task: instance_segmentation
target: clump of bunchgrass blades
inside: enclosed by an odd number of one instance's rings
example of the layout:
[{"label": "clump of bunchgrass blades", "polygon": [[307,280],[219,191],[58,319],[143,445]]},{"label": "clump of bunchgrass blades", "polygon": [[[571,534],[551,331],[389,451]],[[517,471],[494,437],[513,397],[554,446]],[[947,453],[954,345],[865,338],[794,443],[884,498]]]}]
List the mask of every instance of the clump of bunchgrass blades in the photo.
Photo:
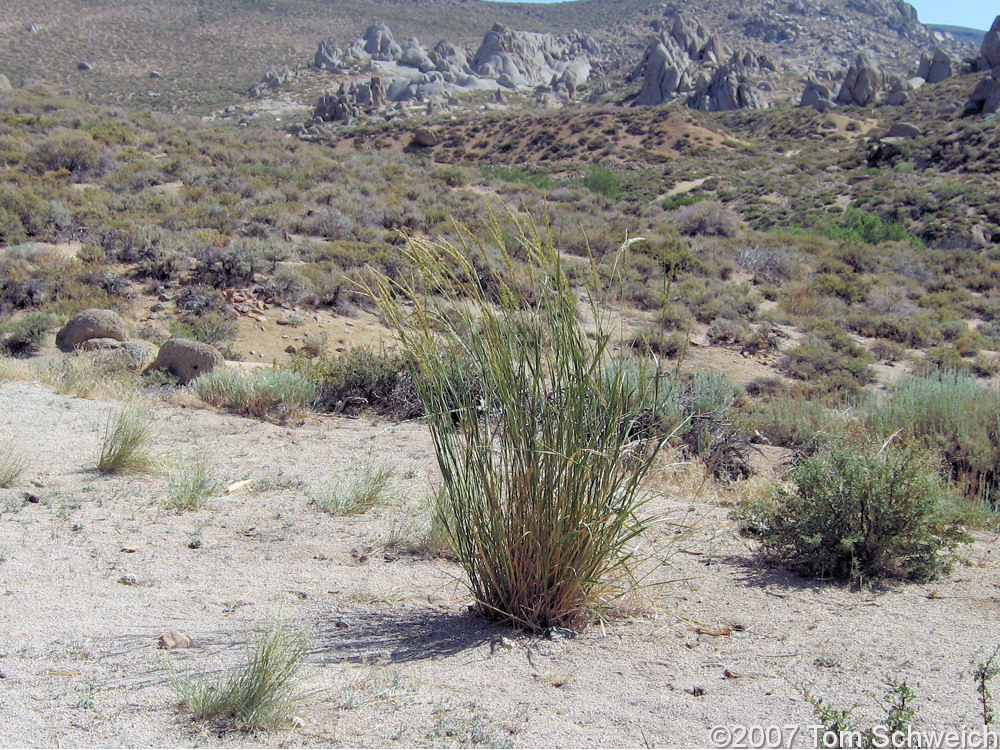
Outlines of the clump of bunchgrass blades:
[{"label": "clump of bunchgrass blades", "polygon": [[221,486],[221,481],[207,456],[199,454],[167,473],[167,495],[163,503],[166,508],[182,510],[196,510],[202,508],[210,497],[218,492]]},{"label": "clump of bunchgrass blades", "polygon": [[310,497],[310,502],[327,512],[336,515],[353,515],[363,513],[377,506],[384,505],[391,501],[393,470],[387,466],[375,463],[369,456],[361,466],[359,471],[349,476],[343,477],[323,487]]},{"label": "clump of bunchgrass blades", "polygon": [[199,397],[208,404],[231,410],[236,413],[274,421],[281,422],[307,411],[317,395],[317,384],[297,373],[288,371],[258,370],[247,373],[236,370],[223,370],[202,375],[192,384]]},{"label": "clump of bunchgrass blades", "polygon": [[9,488],[14,484],[23,472],[25,467],[25,463],[23,454],[15,449],[11,442],[0,444],[0,488]]},{"label": "clump of bunchgrass blades", "polygon": [[147,406],[137,402],[127,404],[116,414],[109,414],[102,436],[101,447],[96,470],[105,473],[131,473],[149,471],[152,467],[150,451],[152,414]]},{"label": "clump of bunchgrass blades", "polygon": [[[638,537],[650,521],[640,516],[644,501],[640,489],[661,440],[640,437],[647,419],[633,378],[610,357],[606,320],[594,294],[587,296],[598,331],[592,341],[578,318],[577,294],[571,287],[550,236],[510,216],[514,229],[506,234],[497,221],[490,222],[488,243],[480,242],[461,229],[462,246],[409,239],[408,254],[415,276],[401,280],[375,274],[368,290],[415,365],[417,386],[432,436],[443,485],[441,517],[480,614],[534,631],[560,626],[582,628],[617,595],[633,587]],[[462,351],[470,377],[483,385],[480,393],[458,384],[440,354],[444,345]],[[491,256],[497,260],[486,273],[478,271],[470,258]],[[641,380],[653,377],[649,360],[638,360]]]},{"label": "clump of bunchgrass blades", "polygon": [[279,727],[290,720],[296,707],[306,697],[297,681],[309,646],[308,639],[302,634],[281,626],[274,626],[263,633],[254,645],[248,645],[247,659],[226,677],[217,681],[209,681],[173,674],[172,684],[175,694],[196,719],[213,722],[221,728],[254,731]]}]

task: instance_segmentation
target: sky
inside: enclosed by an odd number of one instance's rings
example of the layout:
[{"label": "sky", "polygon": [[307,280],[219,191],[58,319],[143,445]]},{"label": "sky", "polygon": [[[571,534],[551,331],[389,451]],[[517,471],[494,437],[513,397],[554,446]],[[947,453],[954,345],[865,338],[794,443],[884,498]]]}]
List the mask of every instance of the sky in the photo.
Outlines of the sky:
[{"label": "sky", "polygon": [[[925,23],[960,26],[985,30],[989,29],[994,19],[1000,12],[1000,8],[994,0],[908,0],[917,9],[920,20]],[[526,0],[537,2],[558,2],[561,0]]]}]

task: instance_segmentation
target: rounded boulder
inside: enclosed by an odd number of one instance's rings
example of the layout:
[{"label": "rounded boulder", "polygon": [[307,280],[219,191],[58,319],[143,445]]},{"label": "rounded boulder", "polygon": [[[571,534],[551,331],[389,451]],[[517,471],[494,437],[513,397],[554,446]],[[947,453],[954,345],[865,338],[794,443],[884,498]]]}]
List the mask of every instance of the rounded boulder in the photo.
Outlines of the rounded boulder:
[{"label": "rounded boulder", "polygon": [[128,333],[126,322],[117,313],[111,310],[97,309],[88,309],[75,314],[58,332],[56,338],[56,344],[59,349],[65,352],[71,352],[86,341],[93,339],[111,339],[117,341],[123,341],[127,339]]},{"label": "rounded boulder", "polygon": [[184,385],[202,375],[224,366],[225,360],[217,349],[207,344],[186,339],[172,338],[163,344],[156,358],[148,369],[153,370],[165,369],[178,377]]}]

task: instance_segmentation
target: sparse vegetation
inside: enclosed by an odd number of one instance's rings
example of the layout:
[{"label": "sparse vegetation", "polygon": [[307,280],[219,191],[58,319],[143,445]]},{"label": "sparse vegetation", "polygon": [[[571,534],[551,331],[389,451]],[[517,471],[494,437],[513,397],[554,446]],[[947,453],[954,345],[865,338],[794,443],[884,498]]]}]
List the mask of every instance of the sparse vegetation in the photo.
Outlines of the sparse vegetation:
[{"label": "sparse vegetation", "polygon": [[387,504],[392,498],[392,481],[394,473],[389,467],[375,463],[370,455],[360,467],[360,471],[351,474],[322,488],[310,497],[310,502],[326,512],[336,515],[354,515],[366,512],[377,506]]},{"label": "sparse vegetation", "polygon": [[194,382],[194,388],[200,398],[207,403],[245,415],[276,421],[284,421],[302,414],[311,406],[317,395],[317,387],[315,383],[294,372],[263,370],[244,372],[229,369],[204,374]]},{"label": "sparse vegetation", "polygon": [[14,446],[12,442],[8,441],[0,445],[0,489],[4,488],[8,488],[15,484],[25,469],[25,461],[24,457]]},{"label": "sparse vegetation", "polygon": [[220,489],[221,482],[206,454],[199,454],[193,458],[184,460],[183,464],[169,471],[167,475],[167,495],[164,502],[164,507],[180,510],[196,510],[202,508],[210,497]]}]

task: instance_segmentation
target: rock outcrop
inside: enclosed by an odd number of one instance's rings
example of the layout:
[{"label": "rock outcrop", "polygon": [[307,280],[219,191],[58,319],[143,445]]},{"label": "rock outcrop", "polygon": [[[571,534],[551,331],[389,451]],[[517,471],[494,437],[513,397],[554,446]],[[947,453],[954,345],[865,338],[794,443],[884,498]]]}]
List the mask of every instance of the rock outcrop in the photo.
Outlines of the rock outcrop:
[{"label": "rock outcrop", "polygon": [[6,75],[0,73],[0,92],[12,91],[12,87],[13,88],[9,79]]},{"label": "rock outcrop", "polygon": [[97,309],[88,309],[77,313],[59,330],[56,336],[56,345],[61,351],[71,352],[85,342],[91,339],[109,339],[117,341],[125,341],[128,336],[128,327],[119,314],[111,310]]},{"label": "rock outcrop", "polygon": [[109,338],[96,338],[85,341],[80,347],[82,351],[96,353],[96,358],[101,362],[124,369],[137,372],[146,369],[155,359],[156,353],[151,345],[141,340],[132,340],[120,341]]},{"label": "rock outcrop", "polygon": [[813,107],[819,111],[825,111],[835,106],[833,99],[833,93],[829,87],[810,76],[807,80],[801,97],[799,106],[806,107]]},{"label": "rock outcrop", "polygon": [[994,68],[990,74],[983,78],[970,97],[964,108],[964,115],[987,114],[996,113],[1000,107],[1000,66]]},{"label": "rock outcrop", "polygon": [[395,41],[391,31],[387,25],[382,22],[378,22],[368,27],[361,40],[363,52],[371,59],[387,61],[398,60],[402,53],[402,48]]},{"label": "rock outcrop", "polygon": [[934,84],[946,80],[954,75],[955,62],[942,48],[936,47],[932,54],[923,54],[914,77],[922,78],[927,83]]},{"label": "rock outcrop", "polygon": [[885,76],[868,55],[860,53],[847,72],[836,99],[836,103],[845,105],[870,106],[879,102],[887,82]]},{"label": "rock outcrop", "polygon": [[182,384],[186,384],[200,376],[223,366],[225,362],[218,350],[207,344],[191,340],[176,338],[171,338],[162,345],[156,358],[148,369],[153,370],[167,370],[179,378]]},{"label": "rock outcrop", "polygon": [[632,80],[642,79],[642,85],[636,103],[640,105],[657,105],[671,101],[692,88],[690,69],[691,65],[689,57],[672,36],[664,35],[649,44],[642,60],[631,76]]},{"label": "rock outcrop", "polygon": [[598,52],[600,48],[592,38],[577,35],[558,37],[554,35],[511,30],[497,23],[486,35],[471,61],[470,66],[475,75],[495,79],[507,88],[530,87],[549,84],[553,77],[561,77],[570,69],[576,84],[584,82],[589,77],[591,65],[588,55]]},{"label": "rock outcrop", "polygon": [[1000,66],[1000,16],[997,16],[990,29],[984,37],[981,45],[978,69],[983,70],[991,69]]},{"label": "rock outcrop", "polygon": [[701,81],[688,101],[688,106],[694,109],[716,112],[743,109],[758,109],[763,106],[759,90],[752,79],[748,66],[744,64],[742,55],[737,54],[727,63],[719,67],[707,82]]}]

